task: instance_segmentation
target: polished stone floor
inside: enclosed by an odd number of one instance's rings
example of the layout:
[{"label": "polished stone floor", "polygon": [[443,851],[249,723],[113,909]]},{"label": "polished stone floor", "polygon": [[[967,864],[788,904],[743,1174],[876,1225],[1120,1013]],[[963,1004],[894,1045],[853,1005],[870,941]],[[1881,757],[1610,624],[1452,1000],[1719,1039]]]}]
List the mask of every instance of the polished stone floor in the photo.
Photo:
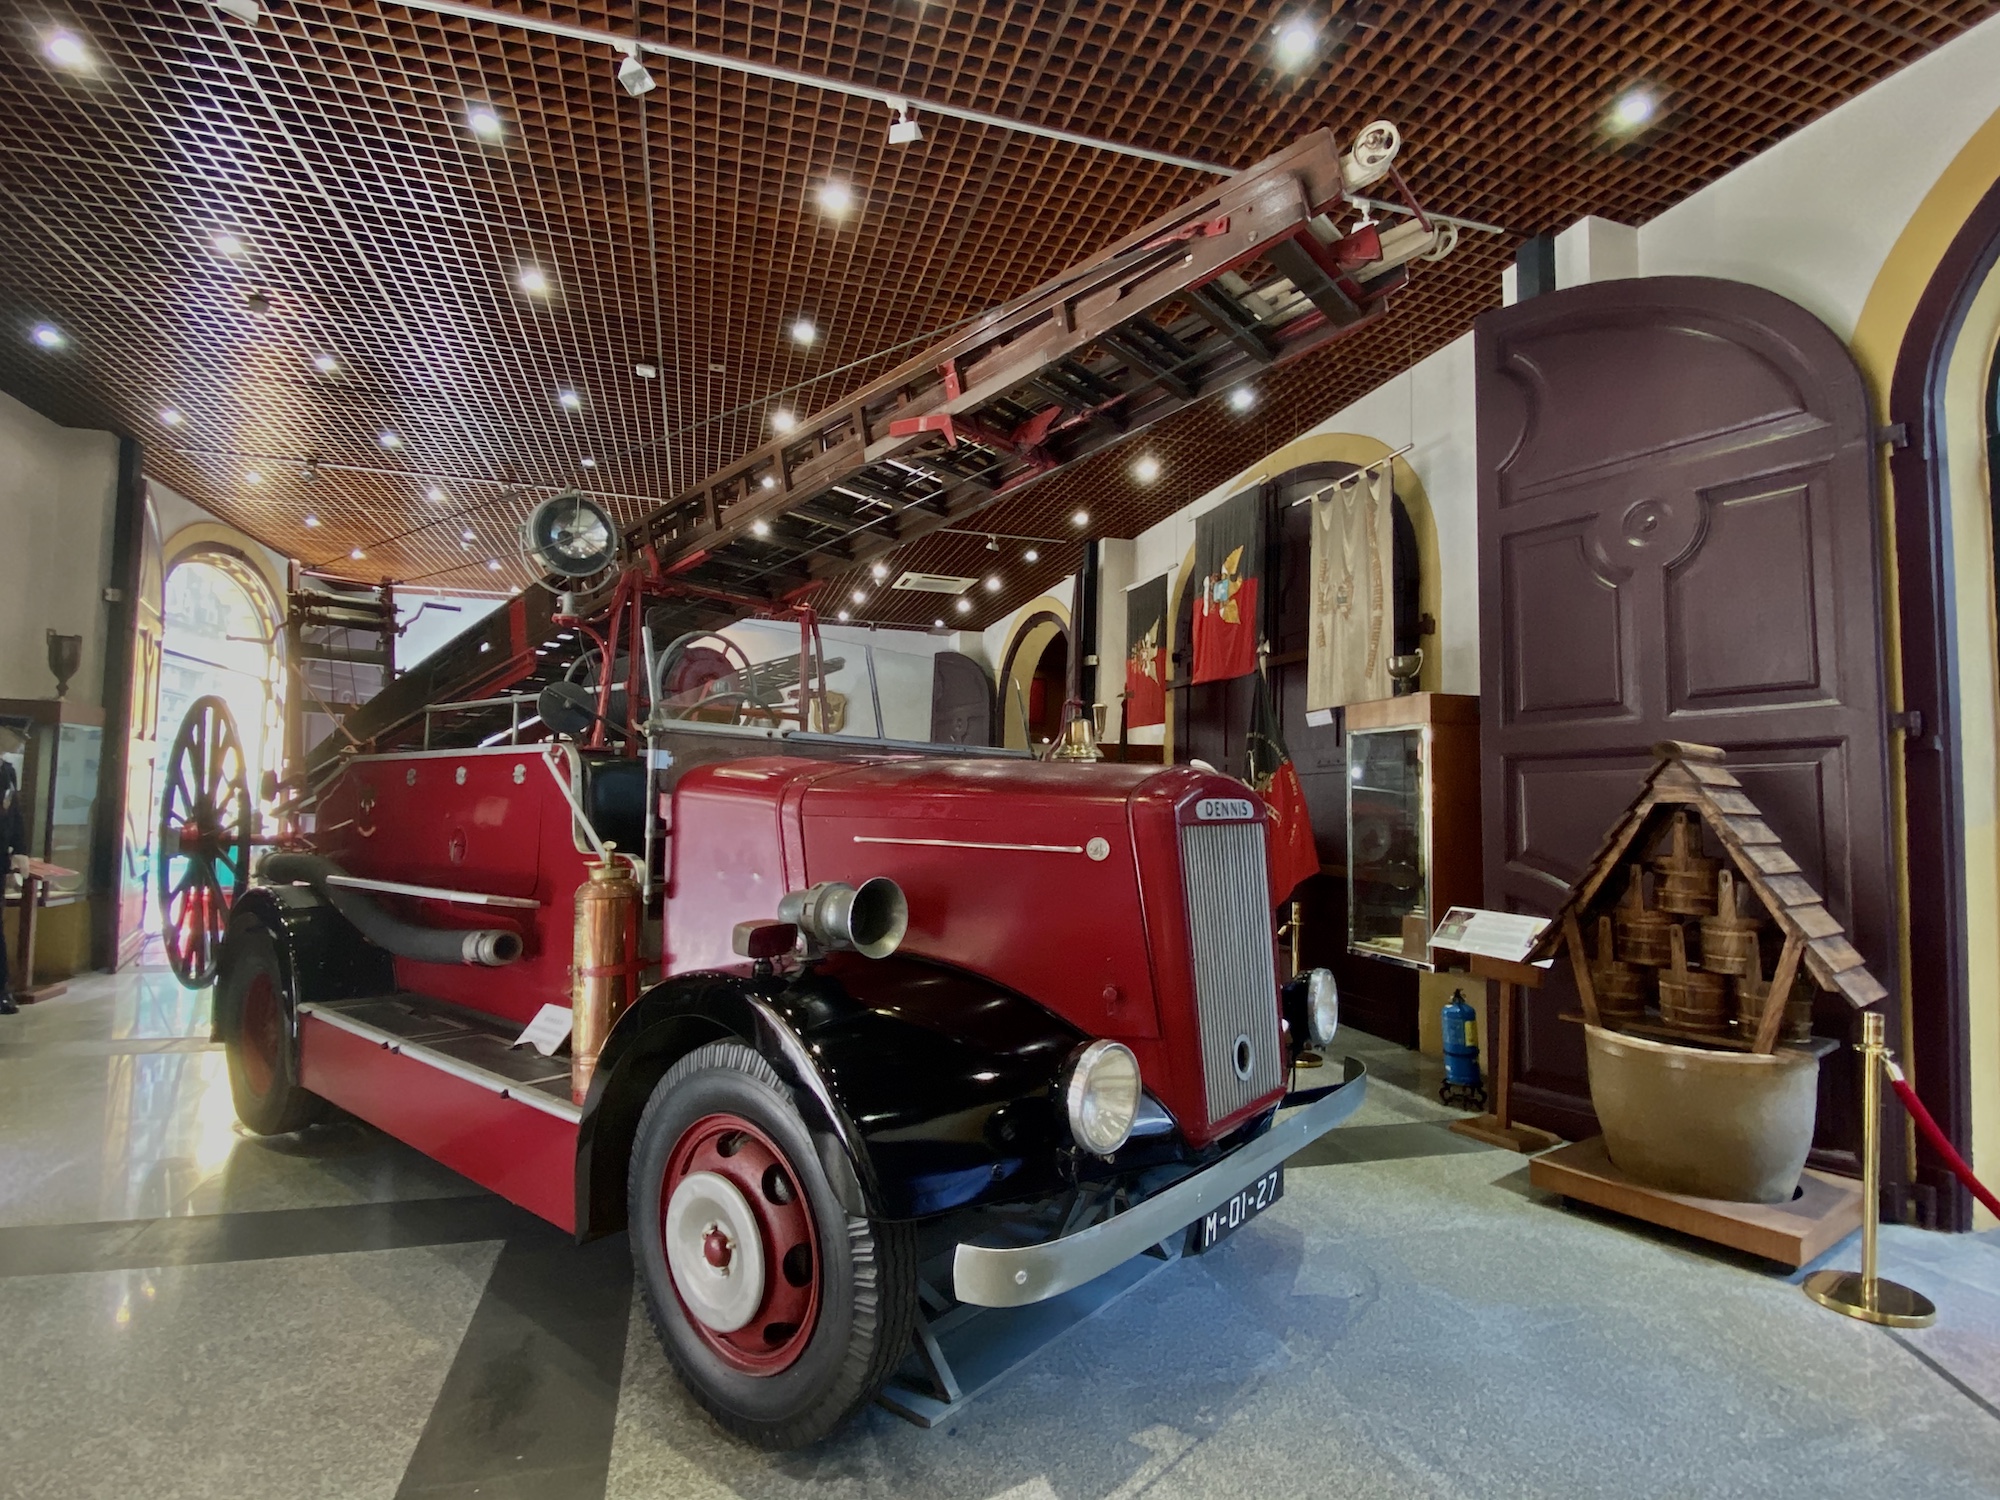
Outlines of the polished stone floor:
[{"label": "polished stone floor", "polygon": [[774,1458],[720,1437],[675,1386],[637,1308],[621,1241],[575,1249],[555,1232],[358,1123],[265,1142],[236,1131],[220,1052],[206,1045],[206,1002],[154,971],[91,980],[0,1024],[0,1497],[611,1497],[946,1497],[950,1500],[1124,1500],[1128,1497],[2000,1496],[2000,1234],[1948,1237],[1890,1230],[1886,1271],[1933,1295],[1944,1312],[1937,1329],[1895,1334],[1846,1321],[1808,1304],[1790,1276],[1557,1204],[1528,1187],[1522,1159],[1447,1134],[1423,1060],[1356,1036],[1377,1080],[1359,1117],[1291,1162],[1286,1199],[1211,1256],[1170,1266],[930,1432],[875,1409],[814,1451]]}]

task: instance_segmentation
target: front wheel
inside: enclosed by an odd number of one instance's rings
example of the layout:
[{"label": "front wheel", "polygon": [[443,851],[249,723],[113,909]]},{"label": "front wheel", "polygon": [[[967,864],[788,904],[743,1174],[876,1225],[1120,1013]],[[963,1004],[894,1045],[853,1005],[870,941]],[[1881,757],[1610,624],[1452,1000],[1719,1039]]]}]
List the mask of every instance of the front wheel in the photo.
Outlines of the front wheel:
[{"label": "front wheel", "polygon": [[225,1044],[232,1099],[240,1122],[256,1135],[293,1133],[318,1120],[325,1112],[325,1102],[300,1086],[295,1016],[287,999],[284,975],[273,938],[263,926],[246,922],[231,933],[222,958],[215,1002],[220,1034]]},{"label": "front wheel", "polygon": [[657,1087],[640,1120],[628,1178],[629,1233],[649,1314],[667,1356],[692,1394],[727,1431],[762,1448],[799,1448],[825,1436],[878,1392],[908,1350],[916,1309],[915,1237],[910,1227],[849,1216],[836,1198],[802,1120],[773,1068],[748,1046],[732,1042],[705,1045],[676,1064]]}]

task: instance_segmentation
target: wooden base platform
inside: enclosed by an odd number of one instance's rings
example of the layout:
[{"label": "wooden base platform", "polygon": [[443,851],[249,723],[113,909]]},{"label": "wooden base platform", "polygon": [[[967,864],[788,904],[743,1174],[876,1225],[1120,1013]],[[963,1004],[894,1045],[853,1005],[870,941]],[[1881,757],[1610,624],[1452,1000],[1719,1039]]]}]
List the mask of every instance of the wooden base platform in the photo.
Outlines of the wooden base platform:
[{"label": "wooden base platform", "polygon": [[1472,1118],[1453,1121],[1447,1128],[1454,1133],[1493,1146],[1526,1154],[1541,1152],[1561,1143],[1561,1137],[1525,1124],[1502,1124],[1496,1114],[1488,1113]]},{"label": "wooden base platform", "polygon": [[1536,1157],[1530,1164],[1530,1183],[1544,1190],[1795,1267],[1810,1262],[1861,1226],[1862,1208],[1859,1182],[1808,1169],[1801,1179],[1802,1194],[1789,1203],[1770,1205],[1748,1204],[1670,1193],[1635,1182],[1611,1163],[1602,1137],[1594,1137]]}]

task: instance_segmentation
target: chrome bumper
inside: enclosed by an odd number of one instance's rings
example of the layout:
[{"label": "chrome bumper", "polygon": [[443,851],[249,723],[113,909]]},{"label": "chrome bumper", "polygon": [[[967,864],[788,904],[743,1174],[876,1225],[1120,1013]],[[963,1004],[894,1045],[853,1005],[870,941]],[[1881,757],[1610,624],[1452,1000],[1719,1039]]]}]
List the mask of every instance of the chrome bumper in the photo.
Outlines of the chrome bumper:
[{"label": "chrome bumper", "polygon": [[1344,1081],[1324,1097],[1277,1120],[1263,1136],[1229,1156],[1109,1220],[1060,1239],[1019,1247],[994,1248],[962,1243],[955,1248],[954,1291],[959,1302],[994,1307],[1020,1306],[1058,1296],[1116,1267],[1137,1254],[1161,1244],[1353,1114],[1366,1092],[1366,1069],[1358,1060],[1347,1058]]}]

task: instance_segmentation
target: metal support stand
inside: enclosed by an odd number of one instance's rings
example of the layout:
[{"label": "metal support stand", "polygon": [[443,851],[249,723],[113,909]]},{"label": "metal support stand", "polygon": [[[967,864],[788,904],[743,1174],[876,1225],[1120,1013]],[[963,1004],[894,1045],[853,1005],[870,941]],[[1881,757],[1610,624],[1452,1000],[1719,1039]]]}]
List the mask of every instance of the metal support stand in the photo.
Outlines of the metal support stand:
[{"label": "metal support stand", "polygon": [[1850,1317],[1878,1325],[1907,1328],[1929,1327],[1936,1322],[1936,1306],[1921,1293],[1877,1275],[1881,1088],[1888,1055],[1884,1040],[1884,1019],[1878,1012],[1863,1015],[1863,1094],[1862,1269],[1858,1272],[1825,1269],[1811,1274],[1802,1285],[1806,1294],[1819,1304]]},{"label": "metal support stand", "polygon": [[928,1281],[919,1282],[921,1303],[910,1355],[876,1400],[887,1409],[915,1425],[931,1429],[1077,1327],[1182,1257],[1183,1235],[1172,1240],[1059,1297],[1021,1307],[1000,1309],[955,1303]]}]

